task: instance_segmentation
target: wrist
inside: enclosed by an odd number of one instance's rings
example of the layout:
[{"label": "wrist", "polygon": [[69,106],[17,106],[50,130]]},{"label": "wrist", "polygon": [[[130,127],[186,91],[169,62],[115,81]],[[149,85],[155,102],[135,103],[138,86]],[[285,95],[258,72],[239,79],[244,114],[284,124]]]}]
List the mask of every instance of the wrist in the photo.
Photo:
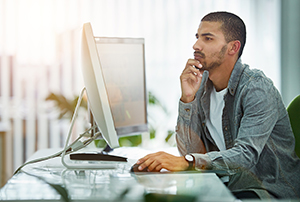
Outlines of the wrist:
[{"label": "wrist", "polygon": [[181,101],[185,103],[189,103],[193,101],[195,98],[195,96],[186,97],[182,96],[180,99]]},{"label": "wrist", "polygon": [[193,155],[189,154],[188,154],[186,155],[185,156],[185,160],[188,164],[188,166],[186,170],[194,170],[195,168],[195,157]]}]

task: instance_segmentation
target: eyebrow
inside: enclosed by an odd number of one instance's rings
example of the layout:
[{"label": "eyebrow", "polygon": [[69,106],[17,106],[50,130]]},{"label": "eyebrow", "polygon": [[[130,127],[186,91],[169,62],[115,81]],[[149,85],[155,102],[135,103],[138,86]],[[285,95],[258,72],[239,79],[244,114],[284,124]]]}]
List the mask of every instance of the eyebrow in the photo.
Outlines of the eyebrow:
[{"label": "eyebrow", "polygon": [[[200,35],[203,36],[216,36],[211,33],[204,33]],[[199,36],[199,34],[197,33],[195,35],[197,39]]]},{"label": "eyebrow", "polygon": [[210,33],[205,33],[201,34],[201,36],[216,36],[214,34]]}]

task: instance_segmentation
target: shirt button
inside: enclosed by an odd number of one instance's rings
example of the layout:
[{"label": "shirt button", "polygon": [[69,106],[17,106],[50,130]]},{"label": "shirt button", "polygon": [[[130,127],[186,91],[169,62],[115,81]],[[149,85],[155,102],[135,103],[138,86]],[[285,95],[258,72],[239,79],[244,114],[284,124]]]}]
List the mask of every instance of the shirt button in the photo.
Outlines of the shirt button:
[{"label": "shirt button", "polygon": [[186,112],[190,112],[190,109],[188,108],[185,109]]}]

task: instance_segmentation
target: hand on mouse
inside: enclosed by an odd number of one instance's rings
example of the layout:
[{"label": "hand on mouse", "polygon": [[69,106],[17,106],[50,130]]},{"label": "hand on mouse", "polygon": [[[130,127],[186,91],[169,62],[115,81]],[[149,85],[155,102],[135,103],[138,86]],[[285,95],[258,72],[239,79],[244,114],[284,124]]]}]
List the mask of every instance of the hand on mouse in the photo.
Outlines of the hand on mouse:
[{"label": "hand on mouse", "polygon": [[188,164],[188,163],[183,156],[176,156],[169,154],[165,152],[156,152],[158,153],[153,153],[145,156],[137,161],[136,164],[139,164],[138,170],[142,170],[148,167],[148,171],[153,172],[157,172],[161,170],[161,169],[165,169],[171,171],[182,171],[187,169],[189,165]]}]

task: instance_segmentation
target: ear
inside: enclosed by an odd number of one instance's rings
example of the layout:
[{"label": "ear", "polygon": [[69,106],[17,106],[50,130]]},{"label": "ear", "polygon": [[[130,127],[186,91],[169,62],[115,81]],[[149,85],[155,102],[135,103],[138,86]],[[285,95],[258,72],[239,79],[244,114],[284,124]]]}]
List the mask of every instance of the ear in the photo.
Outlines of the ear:
[{"label": "ear", "polygon": [[232,56],[236,54],[238,54],[238,53],[240,49],[241,45],[240,41],[236,40],[234,41],[232,41],[228,44],[230,45],[229,48],[230,46],[229,51],[229,55],[233,55]]}]

